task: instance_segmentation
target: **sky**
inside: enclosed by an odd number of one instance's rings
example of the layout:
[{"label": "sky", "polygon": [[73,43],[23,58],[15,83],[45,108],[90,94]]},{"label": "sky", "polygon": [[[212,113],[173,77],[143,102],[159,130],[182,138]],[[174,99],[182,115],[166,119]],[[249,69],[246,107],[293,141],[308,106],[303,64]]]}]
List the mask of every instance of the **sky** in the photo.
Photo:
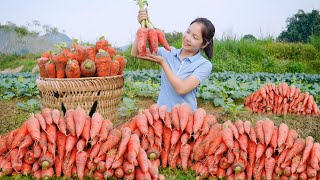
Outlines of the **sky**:
[{"label": "sky", "polygon": [[[215,38],[220,39],[227,36],[239,38],[247,34],[251,34],[258,38],[277,37],[282,31],[286,29],[286,19],[297,13],[299,9],[309,12],[313,9],[320,10],[320,0],[148,0],[149,5],[148,7],[149,17],[155,26],[167,32],[174,32],[172,31],[184,32],[188,27],[191,21],[198,17],[204,17],[212,21],[216,29]],[[131,0],[91,0],[89,1],[80,0],[0,0],[0,23],[5,24],[8,20],[20,26],[38,20],[42,25],[46,24],[58,28],[61,32],[63,29],[70,38],[76,38],[86,42],[95,42],[100,36],[104,35],[110,43],[117,47],[127,45],[133,42],[136,32],[140,25],[137,20],[137,16],[139,8],[135,1]]]}]

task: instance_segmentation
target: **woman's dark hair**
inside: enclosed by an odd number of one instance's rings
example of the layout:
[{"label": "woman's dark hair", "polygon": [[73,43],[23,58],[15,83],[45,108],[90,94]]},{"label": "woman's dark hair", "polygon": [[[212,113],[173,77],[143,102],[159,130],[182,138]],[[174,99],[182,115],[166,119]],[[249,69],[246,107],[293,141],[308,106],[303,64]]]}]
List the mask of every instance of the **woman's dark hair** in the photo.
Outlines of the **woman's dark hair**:
[{"label": "woman's dark hair", "polygon": [[209,41],[209,43],[204,49],[204,51],[207,57],[210,59],[213,57],[213,39],[215,32],[215,28],[211,21],[205,18],[197,18],[193,21],[192,21],[190,25],[191,25],[196,22],[204,25],[202,29],[202,36],[204,41],[203,44],[207,44]]}]

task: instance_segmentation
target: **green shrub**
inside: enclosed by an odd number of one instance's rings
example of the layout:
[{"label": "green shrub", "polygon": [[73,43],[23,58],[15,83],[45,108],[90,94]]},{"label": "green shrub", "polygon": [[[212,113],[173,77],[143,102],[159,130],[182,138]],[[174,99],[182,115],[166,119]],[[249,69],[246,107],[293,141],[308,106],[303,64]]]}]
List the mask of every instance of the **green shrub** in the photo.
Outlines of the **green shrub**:
[{"label": "green shrub", "polygon": [[264,47],[266,53],[270,56],[274,57],[278,59],[282,59],[299,60],[311,60],[316,59],[317,55],[317,51],[315,47],[309,44],[295,43],[283,43],[275,42],[273,43],[265,44]]}]

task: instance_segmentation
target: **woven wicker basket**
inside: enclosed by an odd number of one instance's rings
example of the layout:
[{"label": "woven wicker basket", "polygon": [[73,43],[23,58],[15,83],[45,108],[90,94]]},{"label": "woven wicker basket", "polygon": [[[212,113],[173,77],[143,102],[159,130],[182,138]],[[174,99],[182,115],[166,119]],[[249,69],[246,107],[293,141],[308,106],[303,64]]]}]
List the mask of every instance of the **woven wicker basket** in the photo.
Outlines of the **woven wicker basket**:
[{"label": "woven wicker basket", "polygon": [[56,109],[63,110],[63,105],[67,111],[69,109],[74,109],[79,106],[86,110],[87,114],[92,115],[93,111],[98,112],[104,117],[114,121],[118,114],[118,105],[121,99],[124,83],[124,78],[122,74],[117,76],[103,77],[75,78],[73,79],[43,78],[39,77],[36,82],[38,87],[41,100],[41,107],[47,107],[51,109]]}]

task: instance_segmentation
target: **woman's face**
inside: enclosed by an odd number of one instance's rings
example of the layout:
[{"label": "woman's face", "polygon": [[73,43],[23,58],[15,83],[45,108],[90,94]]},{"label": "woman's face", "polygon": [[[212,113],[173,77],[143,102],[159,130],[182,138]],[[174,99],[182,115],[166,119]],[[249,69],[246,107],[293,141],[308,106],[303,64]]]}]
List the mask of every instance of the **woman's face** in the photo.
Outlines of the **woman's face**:
[{"label": "woman's face", "polygon": [[198,51],[205,46],[203,44],[202,31],[203,25],[200,23],[196,22],[192,24],[191,24],[188,29],[184,32],[183,37],[182,44],[182,48],[185,50],[196,53]]}]

